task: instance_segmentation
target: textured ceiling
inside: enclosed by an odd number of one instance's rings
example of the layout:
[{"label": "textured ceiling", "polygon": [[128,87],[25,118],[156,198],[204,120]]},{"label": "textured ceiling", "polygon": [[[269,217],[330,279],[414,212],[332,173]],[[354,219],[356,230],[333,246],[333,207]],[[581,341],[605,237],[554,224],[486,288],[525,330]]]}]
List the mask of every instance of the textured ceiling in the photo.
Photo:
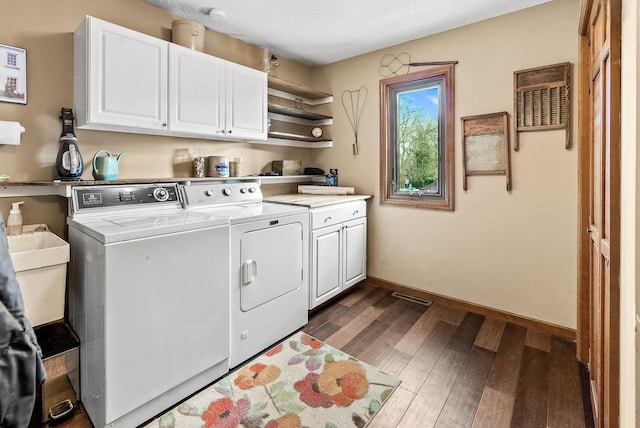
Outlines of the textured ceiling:
[{"label": "textured ceiling", "polygon": [[[269,48],[274,54],[310,65],[323,65],[426,36],[548,2],[553,0],[270,0],[143,0],[166,10],[179,17],[196,21],[211,29],[257,46]],[[209,14],[212,9],[223,12],[224,16]]]}]

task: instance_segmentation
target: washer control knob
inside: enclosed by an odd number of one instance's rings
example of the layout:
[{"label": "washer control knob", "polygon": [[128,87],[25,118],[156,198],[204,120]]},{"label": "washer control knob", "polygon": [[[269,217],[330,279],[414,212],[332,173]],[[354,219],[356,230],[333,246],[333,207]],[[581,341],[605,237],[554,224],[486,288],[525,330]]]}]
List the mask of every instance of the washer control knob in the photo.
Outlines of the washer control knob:
[{"label": "washer control knob", "polygon": [[225,187],[222,192],[225,196],[231,196],[232,194],[232,189],[229,187]]},{"label": "washer control knob", "polygon": [[214,192],[210,189],[209,189],[205,191],[205,195],[209,197],[213,196],[214,194]]},{"label": "washer control knob", "polygon": [[170,195],[169,194],[168,190],[162,187],[158,187],[153,190],[153,196],[157,201],[162,202],[166,201],[168,200]]},{"label": "washer control knob", "polygon": [[256,192],[256,188],[252,186],[253,187],[251,187],[248,189],[249,193],[254,193]]},{"label": "washer control knob", "polygon": [[243,194],[247,193],[247,188],[244,188],[244,187],[240,189],[240,193]]}]

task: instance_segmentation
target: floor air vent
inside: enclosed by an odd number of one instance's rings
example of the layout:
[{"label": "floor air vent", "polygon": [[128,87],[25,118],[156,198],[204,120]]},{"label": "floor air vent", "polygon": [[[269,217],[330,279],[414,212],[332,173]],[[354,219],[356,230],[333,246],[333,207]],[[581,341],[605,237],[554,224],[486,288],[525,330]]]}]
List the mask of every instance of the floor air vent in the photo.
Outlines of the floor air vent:
[{"label": "floor air vent", "polygon": [[393,291],[392,296],[402,299],[427,306],[429,306],[433,303],[431,301],[417,297],[402,293],[398,292],[394,292]]}]

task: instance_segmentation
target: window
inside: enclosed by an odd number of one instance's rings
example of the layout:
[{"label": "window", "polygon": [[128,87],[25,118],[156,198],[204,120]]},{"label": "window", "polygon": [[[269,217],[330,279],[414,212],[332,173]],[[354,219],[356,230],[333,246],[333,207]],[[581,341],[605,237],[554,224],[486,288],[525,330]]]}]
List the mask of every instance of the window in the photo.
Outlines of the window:
[{"label": "window", "polygon": [[381,111],[381,203],[392,204],[425,208],[448,210],[454,210],[454,99],[453,64],[391,78],[380,81]]},{"label": "window", "polygon": [[11,77],[7,77],[7,79],[5,85],[5,92],[7,96],[12,97],[16,95],[17,93],[17,78]]},{"label": "window", "polygon": [[17,54],[13,53],[7,53],[7,65],[10,66],[16,67],[17,65]]}]

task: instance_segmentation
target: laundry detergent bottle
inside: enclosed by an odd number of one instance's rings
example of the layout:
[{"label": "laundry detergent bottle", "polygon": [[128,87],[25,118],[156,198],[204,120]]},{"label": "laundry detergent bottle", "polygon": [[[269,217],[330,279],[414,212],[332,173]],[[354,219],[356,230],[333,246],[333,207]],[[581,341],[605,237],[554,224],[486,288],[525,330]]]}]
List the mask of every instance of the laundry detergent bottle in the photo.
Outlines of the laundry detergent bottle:
[{"label": "laundry detergent bottle", "polygon": [[62,132],[59,139],[59,149],[56,161],[56,169],[58,178],[62,180],[79,180],[83,172],[83,160],[78,147],[78,141],[74,131],[74,116],[71,108],[61,108],[60,118],[62,123]]}]

